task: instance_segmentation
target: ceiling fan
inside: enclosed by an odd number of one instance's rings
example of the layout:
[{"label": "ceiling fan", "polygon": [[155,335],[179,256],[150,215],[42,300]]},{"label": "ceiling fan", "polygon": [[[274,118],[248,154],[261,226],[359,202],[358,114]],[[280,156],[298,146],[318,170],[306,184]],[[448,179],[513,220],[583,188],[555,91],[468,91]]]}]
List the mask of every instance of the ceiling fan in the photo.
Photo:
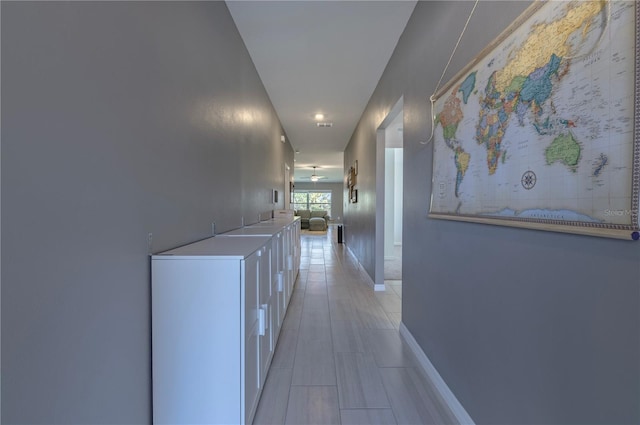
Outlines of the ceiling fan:
[{"label": "ceiling fan", "polygon": [[[319,175],[316,174],[316,166],[313,166],[313,174],[309,177],[308,178],[311,182],[316,182],[322,179],[326,179],[328,177]],[[304,179],[308,179],[305,176]]]}]

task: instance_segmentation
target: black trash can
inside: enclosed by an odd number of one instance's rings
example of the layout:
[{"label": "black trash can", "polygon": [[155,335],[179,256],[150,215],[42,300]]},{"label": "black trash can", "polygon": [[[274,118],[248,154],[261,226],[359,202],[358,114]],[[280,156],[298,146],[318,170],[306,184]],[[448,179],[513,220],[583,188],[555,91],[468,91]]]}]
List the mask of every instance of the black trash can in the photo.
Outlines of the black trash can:
[{"label": "black trash can", "polygon": [[341,244],[342,242],[343,244],[343,227],[342,225],[338,225],[337,228],[337,243]]}]

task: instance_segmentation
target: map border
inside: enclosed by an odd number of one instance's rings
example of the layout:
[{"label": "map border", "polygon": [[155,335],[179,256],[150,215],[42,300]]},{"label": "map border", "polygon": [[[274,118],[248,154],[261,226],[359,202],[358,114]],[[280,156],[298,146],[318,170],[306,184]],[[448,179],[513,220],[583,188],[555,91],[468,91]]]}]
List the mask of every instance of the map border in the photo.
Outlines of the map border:
[{"label": "map border", "polygon": [[[633,2],[635,10],[635,51],[634,70],[635,80],[634,105],[633,156],[631,194],[631,224],[627,225],[573,221],[502,217],[496,218],[483,215],[440,213],[432,213],[433,199],[433,190],[435,186],[435,175],[432,175],[431,197],[428,215],[430,218],[498,225],[577,234],[632,240],[638,240],[640,236],[640,112],[640,44],[640,4]],[[470,62],[457,73],[434,95],[437,100],[467,74],[483,59],[510,36],[517,29],[522,25],[536,12],[550,2],[545,0],[533,3],[511,24]],[[433,153],[433,169],[435,169],[436,157]],[[604,0],[607,4],[614,0]]]}]

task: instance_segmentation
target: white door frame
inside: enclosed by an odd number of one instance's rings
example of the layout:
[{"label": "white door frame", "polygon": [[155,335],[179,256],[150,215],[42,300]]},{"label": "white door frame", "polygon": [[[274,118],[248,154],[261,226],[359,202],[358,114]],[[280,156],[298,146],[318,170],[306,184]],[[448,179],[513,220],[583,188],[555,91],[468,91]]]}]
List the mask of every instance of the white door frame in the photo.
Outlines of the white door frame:
[{"label": "white door frame", "polygon": [[385,211],[385,130],[403,110],[403,95],[395,104],[381,123],[376,132],[376,208],[375,231],[375,248],[374,291],[385,291],[384,276],[384,243]]},{"label": "white door frame", "polygon": [[284,209],[286,210],[290,209],[290,201],[291,197],[290,184],[291,179],[290,174],[290,167],[286,162],[284,165],[284,192],[283,190],[284,198]]}]

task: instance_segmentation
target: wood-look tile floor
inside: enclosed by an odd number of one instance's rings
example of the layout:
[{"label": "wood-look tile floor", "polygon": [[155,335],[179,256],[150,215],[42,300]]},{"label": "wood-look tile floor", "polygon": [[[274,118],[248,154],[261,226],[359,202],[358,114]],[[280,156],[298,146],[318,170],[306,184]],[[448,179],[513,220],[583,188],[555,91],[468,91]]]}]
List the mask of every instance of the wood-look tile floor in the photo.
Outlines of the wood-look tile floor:
[{"label": "wood-look tile floor", "polygon": [[442,409],[432,388],[417,365],[415,358],[400,337],[398,329],[401,318],[402,285],[400,281],[387,281],[385,292],[375,292],[367,283],[368,279],[344,246],[335,242],[335,235],[331,228],[324,236],[302,235],[302,251],[301,268],[278,342],[267,379],[253,423],[259,425],[290,424],[294,425],[355,424],[443,424],[454,423],[450,414]]}]

